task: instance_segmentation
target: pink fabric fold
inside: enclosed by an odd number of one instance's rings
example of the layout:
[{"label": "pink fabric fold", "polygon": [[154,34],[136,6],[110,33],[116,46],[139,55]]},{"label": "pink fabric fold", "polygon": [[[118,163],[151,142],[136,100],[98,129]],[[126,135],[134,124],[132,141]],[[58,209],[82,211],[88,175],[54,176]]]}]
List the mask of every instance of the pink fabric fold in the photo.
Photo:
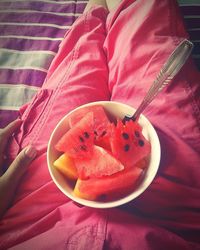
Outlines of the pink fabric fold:
[{"label": "pink fabric fold", "polygon": [[[105,210],[83,207],[71,201],[60,192],[52,181],[48,171],[46,159],[46,150],[48,141],[53,129],[61,118],[72,109],[84,103],[101,100],[111,100],[118,101],[137,107],[155,78],[161,67],[175,48],[187,35],[175,1],[169,0],[141,0],[133,1],[124,0],[115,11],[108,13],[104,8],[97,6],[77,19],[61,44],[60,49],[51,66],[46,80],[41,91],[33,101],[22,114],[23,124],[20,131],[16,136],[19,150],[31,142],[37,147],[39,154],[37,158],[29,167],[18,190],[14,204],[7,212],[0,223],[0,249],[88,249],[117,249],[130,250],[134,249],[149,250],[165,249],[188,250],[200,249],[200,242],[199,238],[200,230],[200,171],[199,167],[200,159],[200,105],[199,101],[200,85],[200,76],[190,58],[187,63],[171,85],[155,99],[145,111],[145,114],[156,128],[161,144],[162,153],[160,167],[156,178],[147,190],[135,200],[119,208]],[[13,142],[10,146],[10,159],[18,153]],[[27,112],[31,106],[35,110]]]}]

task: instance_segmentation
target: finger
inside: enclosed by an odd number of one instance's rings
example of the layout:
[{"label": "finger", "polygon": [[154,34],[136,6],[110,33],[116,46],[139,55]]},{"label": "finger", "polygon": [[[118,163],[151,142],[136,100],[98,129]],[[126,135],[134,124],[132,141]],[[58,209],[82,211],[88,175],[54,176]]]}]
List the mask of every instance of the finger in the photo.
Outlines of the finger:
[{"label": "finger", "polygon": [[4,151],[6,143],[7,143],[8,139],[17,129],[22,124],[22,120],[18,119],[14,121],[7,125],[5,128],[1,129],[0,130],[0,153],[2,153]]},{"label": "finger", "polygon": [[18,119],[15,120],[10,123],[4,128],[0,130],[0,133],[1,137],[6,138],[7,138],[13,134],[22,123],[22,120]]},{"label": "finger", "polygon": [[0,218],[2,217],[6,210],[10,205],[11,204],[15,194],[17,188],[21,178],[28,166],[31,162],[36,156],[37,152],[35,148],[31,146],[28,146],[28,147],[21,151],[20,153],[10,166],[6,172],[1,178],[0,176],[0,201],[1,199],[0,208]]},{"label": "finger", "polygon": [[21,151],[15,159],[7,170],[5,174],[6,178],[10,179],[16,182],[18,181],[25,172],[28,166],[31,162],[36,156],[37,155],[37,151],[33,146],[29,146],[27,147]]},{"label": "finger", "polygon": [[0,177],[3,173],[3,171],[2,167],[4,159],[4,151],[9,138],[16,130],[21,125],[22,121],[23,120],[18,119],[14,121],[7,125],[5,128],[1,129],[0,130]]}]

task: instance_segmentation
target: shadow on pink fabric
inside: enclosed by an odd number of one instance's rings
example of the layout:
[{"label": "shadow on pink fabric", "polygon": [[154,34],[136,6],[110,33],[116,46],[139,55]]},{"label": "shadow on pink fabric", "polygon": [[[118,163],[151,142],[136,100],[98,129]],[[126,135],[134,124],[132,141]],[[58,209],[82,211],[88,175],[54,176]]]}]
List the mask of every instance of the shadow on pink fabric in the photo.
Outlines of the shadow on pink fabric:
[{"label": "shadow on pink fabric", "polygon": [[31,143],[37,147],[39,154],[29,168],[16,194],[15,202],[2,219],[0,223],[0,249],[78,249],[83,250],[114,249],[131,250],[135,249],[146,250],[191,250],[200,249],[200,181],[200,105],[199,101],[200,87],[200,76],[191,59],[186,64],[170,86],[154,100],[150,106],[145,110],[145,114],[154,125],[160,138],[162,153],[159,171],[155,179],[150,186],[140,197],[126,205],[115,209],[94,209],[80,206],[65,197],[55,186],[48,172],[46,160],[46,149],[50,134],[57,123],[68,112],[81,104],[101,100],[111,100],[118,101],[137,107],[155,78],[161,67],[175,48],[187,36],[176,2],[172,0],[136,0],[124,0],[117,9],[110,13],[100,6],[96,6],[78,18],[72,27],[67,33],[51,66],[46,80],[41,90],[36,96],[31,103],[21,109],[21,116],[23,123],[19,132],[10,144],[8,157],[12,160],[21,149]]}]

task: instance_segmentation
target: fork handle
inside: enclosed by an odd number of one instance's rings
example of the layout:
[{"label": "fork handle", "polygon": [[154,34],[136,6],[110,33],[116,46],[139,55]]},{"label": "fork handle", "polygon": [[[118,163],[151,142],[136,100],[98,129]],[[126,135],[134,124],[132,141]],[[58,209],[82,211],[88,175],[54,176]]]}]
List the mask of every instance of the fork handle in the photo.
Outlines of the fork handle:
[{"label": "fork handle", "polygon": [[192,49],[193,49],[193,45],[189,40],[185,39],[180,43],[172,53],[158,74],[156,78],[145,97],[132,117],[128,119],[136,120],[144,110],[151,102],[157,95],[160,91],[170,83],[174,77],[180,70],[185,63],[191,53]]}]

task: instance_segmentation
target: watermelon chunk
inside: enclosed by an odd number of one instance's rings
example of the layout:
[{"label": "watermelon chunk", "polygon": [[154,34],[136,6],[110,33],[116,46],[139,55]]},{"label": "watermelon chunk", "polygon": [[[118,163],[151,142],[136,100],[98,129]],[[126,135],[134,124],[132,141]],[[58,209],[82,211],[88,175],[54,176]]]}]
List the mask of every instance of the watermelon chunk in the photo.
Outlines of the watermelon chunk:
[{"label": "watermelon chunk", "polygon": [[74,195],[80,198],[91,200],[107,200],[105,201],[111,200],[122,197],[128,194],[133,191],[133,189],[137,186],[139,178],[140,178],[142,173],[143,173],[143,170],[139,168],[133,167],[134,168],[129,168],[109,176],[107,176],[100,178],[92,178],[85,180],[78,179],[75,186],[74,191],[73,190]]},{"label": "watermelon chunk", "polygon": [[108,124],[110,124],[110,120],[109,120],[107,115],[104,109],[101,105],[97,105],[95,106],[90,106],[77,110],[72,114],[71,115],[69,121],[69,126],[72,127],[78,123],[87,113],[92,112],[93,112],[94,118],[94,132],[99,136],[100,136],[105,133],[105,130]]},{"label": "watermelon chunk", "polygon": [[76,180],[78,177],[78,175],[76,167],[74,163],[74,160],[71,158],[66,154],[62,154],[53,164],[55,168],[68,178],[74,180]]},{"label": "watermelon chunk", "polygon": [[80,121],[76,123],[76,125],[67,131],[61,138],[55,146],[56,150],[61,151],[59,152],[64,152],[69,156],[73,158],[90,158],[93,151],[94,143],[94,132],[93,126],[94,128],[93,112],[90,112],[84,116]]},{"label": "watermelon chunk", "polygon": [[95,105],[97,106],[89,106],[78,110],[71,115],[69,121],[69,126],[72,127],[78,123],[88,112],[93,112],[94,118],[94,143],[99,146],[102,146],[108,150],[110,150],[110,142],[108,139],[110,136],[110,124],[111,124],[107,114],[104,108],[100,105]]},{"label": "watermelon chunk", "polygon": [[109,152],[102,148],[94,145],[94,149],[92,154],[90,158],[82,159],[75,159],[75,165],[77,169],[79,178],[81,179],[85,179],[89,178],[106,176],[107,175],[111,175],[124,169],[124,166],[121,164],[122,163],[112,156]]},{"label": "watermelon chunk", "polygon": [[113,132],[113,128],[114,124],[113,123],[109,123],[106,128],[104,133],[100,136],[95,136],[95,140],[94,141],[95,145],[99,146],[109,151],[110,153],[111,151],[111,142],[110,138],[111,138]]},{"label": "watermelon chunk", "polygon": [[116,127],[113,128],[113,132],[110,141],[111,139],[111,149],[114,156],[119,160],[120,160],[125,167],[130,167],[136,164],[137,162],[146,157],[150,155],[151,147],[150,142],[146,140],[142,133],[142,129],[140,125],[136,122],[132,121],[130,121],[124,124],[121,120],[118,120],[117,123]]},{"label": "watermelon chunk", "polygon": [[141,127],[137,122],[131,121],[124,123],[120,120],[113,120],[112,117],[108,118],[107,114],[102,106],[98,105],[81,109],[72,114],[69,120],[70,129],[64,134],[58,142],[55,147],[59,151],[63,154],[54,162],[54,166],[68,178],[77,180],[74,189],[74,195],[78,197],[90,200],[103,200],[108,201],[120,198],[128,194],[134,190],[138,183],[143,172],[148,165],[151,148],[150,142],[143,136]]}]

